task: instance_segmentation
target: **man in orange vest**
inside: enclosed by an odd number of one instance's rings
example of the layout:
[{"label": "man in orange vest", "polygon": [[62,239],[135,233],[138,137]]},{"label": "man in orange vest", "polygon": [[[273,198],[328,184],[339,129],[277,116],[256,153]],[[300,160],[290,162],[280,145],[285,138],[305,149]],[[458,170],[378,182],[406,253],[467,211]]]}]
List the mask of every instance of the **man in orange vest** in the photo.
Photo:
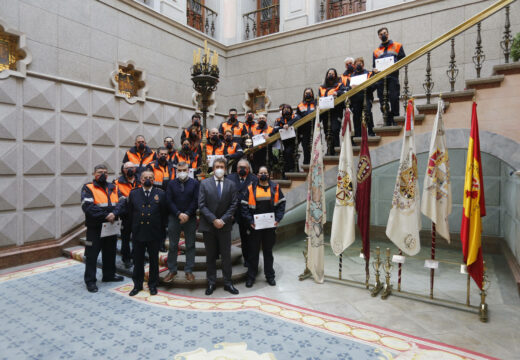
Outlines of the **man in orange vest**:
[{"label": "man in orange vest", "polygon": [[175,147],[175,143],[172,137],[170,136],[168,136],[164,138],[164,147],[167,149],[168,153],[167,160],[170,164],[172,162],[176,153]]},{"label": "man in orange vest", "polygon": [[89,292],[97,292],[96,277],[97,259],[101,250],[102,252],[102,262],[103,282],[111,282],[122,281],[124,277],[116,275],[116,263],[115,265],[117,239],[116,235],[101,238],[101,230],[103,222],[108,222],[113,223],[117,217],[123,214],[125,210],[124,201],[119,202],[117,190],[115,185],[107,182],[107,177],[108,171],[105,165],[101,164],[94,167],[93,177],[93,181],[84,185],[81,192],[82,209],[85,214],[85,224],[87,228],[86,234],[85,251],[85,266],[84,281]]},{"label": "man in orange vest", "polygon": [[169,181],[175,178],[175,169],[172,162],[171,164],[168,160],[168,151],[165,147],[161,147],[157,149],[157,160],[153,161],[148,166],[154,173],[154,186],[160,188],[165,192]]},{"label": "man in orange vest", "polygon": [[[116,185],[119,198],[128,198],[130,191],[140,186],[140,184],[137,180],[136,175],[136,165],[131,162],[127,162],[123,165],[121,176],[113,182]],[[122,261],[127,269],[132,266],[132,260],[130,242],[130,238],[131,230],[128,215],[125,214],[121,216],[122,223],[121,232],[121,249]]]},{"label": "man in orange vest", "polygon": [[354,71],[354,60],[352,57],[348,57],[344,59],[345,65],[345,70],[341,77],[342,82],[345,87],[347,87],[347,84]]},{"label": "man in orange vest", "polygon": [[199,165],[199,160],[200,158],[198,154],[192,150],[189,138],[182,141],[182,146],[180,150],[176,152],[173,162],[174,166],[177,166],[181,162],[187,162],[189,169],[197,169]]},{"label": "man in orange vest", "polygon": [[[389,33],[387,27],[383,27],[378,30],[378,36],[381,41],[380,45],[373,53],[373,72],[377,74],[376,63],[376,59],[387,57],[394,57],[394,63],[400,60],[406,56],[402,44],[389,39]],[[399,72],[396,71],[387,76],[387,80],[388,98],[390,106],[388,120],[385,125],[390,126],[395,125],[394,118],[395,116],[399,116],[400,109],[399,102],[400,91],[399,76]],[[384,84],[382,80],[376,84],[377,89],[377,93],[379,100],[381,111],[384,114],[383,101]]]},{"label": "man in orange vest", "polygon": [[[192,117],[192,123],[189,127],[184,129],[181,135],[181,143],[185,139],[190,137],[190,135],[194,129],[196,130],[194,131],[193,132],[197,135],[191,137],[191,140],[194,141],[198,138],[199,142],[202,138],[201,125],[201,119],[199,114],[193,114]],[[208,129],[205,129],[205,133],[206,139],[208,136]]]},{"label": "man in orange vest", "polygon": [[154,160],[155,155],[153,151],[147,146],[146,141],[143,135],[138,135],[135,140],[135,146],[128,150],[125,155],[123,159],[123,164],[129,161],[137,165],[137,176],[146,168],[146,166]]},{"label": "man in orange vest", "polygon": [[[285,213],[285,199],[279,185],[269,180],[269,172],[267,167],[263,166],[259,168],[258,177],[258,182],[254,182],[248,187],[246,199],[241,199],[242,216],[249,222],[251,229],[251,234],[249,240],[248,270],[247,274],[246,287],[251,288],[255,281],[258,271],[259,252],[261,247],[263,252],[264,262],[264,274],[269,285],[276,286],[275,273],[273,266],[273,255],[272,250],[276,240],[275,230]],[[272,214],[274,217],[274,228],[256,229],[254,216],[258,214]]]},{"label": "man in orange vest", "polygon": [[233,169],[236,169],[237,164],[236,163],[243,155],[243,151],[239,143],[233,141],[232,131],[229,129],[225,131],[224,138],[224,151],[223,151],[225,158],[229,161],[234,159]]},{"label": "man in orange vest", "polygon": [[[269,145],[262,148],[253,153],[252,170],[253,172],[257,172],[260,166],[265,165],[269,162],[272,151],[272,145]],[[267,124],[267,118],[265,114],[260,114],[258,118],[258,122],[256,126],[252,129],[252,136],[263,134],[264,138],[266,139],[274,133],[274,128]]]},{"label": "man in orange vest", "polygon": [[251,138],[252,136],[252,130],[255,125],[256,127],[256,124],[254,120],[254,112],[251,110],[247,110],[246,113],[245,119],[244,126],[246,130],[246,135],[244,136]]},{"label": "man in orange vest", "polygon": [[233,108],[229,110],[229,119],[221,124],[218,130],[221,135],[225,135],[224,134],[227,129],[231,130],[233,135],[233,141],[238,143],[242,143],[242,137],[247,135],[247,131],[243,123],[239,122],[237,116],[237,110]]}]

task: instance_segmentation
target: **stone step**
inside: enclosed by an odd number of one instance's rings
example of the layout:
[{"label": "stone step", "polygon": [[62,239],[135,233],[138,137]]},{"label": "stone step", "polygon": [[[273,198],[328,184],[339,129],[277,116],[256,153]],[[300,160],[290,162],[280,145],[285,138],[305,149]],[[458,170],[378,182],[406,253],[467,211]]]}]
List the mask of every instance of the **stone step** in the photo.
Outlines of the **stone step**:
[{"label": "stone step", "polygon": [[[241,249],[235,246],[231,246],[231,261],[233,265],[241,263],[242,253]],[[206,256],[195,256],[195,262],[193,270],[196,271],[202,271],[206,269]],[[180,254],[177,258],[177,266],[179,270],[184,270],[186,263],[186,254]],[[159,258],[159,266],[167,266],[168,253],[160,253]],[[220,269],[221,267],[221,259],[217,259],[217,268]]]},{"label": "stone step", "polygon": [[276,182],[275,183],[279,184],[281,188],[290,188],[292,184],[292,180],[289,180],[277,179],[272,181]]},{"label": "stone step", "polygon": [[446,103],[446,100],[450,100],[452,102],[458,102],[471,100],[475,95],[477,90],[473,89],[466,89],[468,90],[463,90],[451,92],[446,92],[441,94]]},{"label": "stone step", "polygon": [[493,66],[493,75],[502,74],[506,75],[507,74],[519,74],[520,72],[520,62],[513,62],[505,64],[501,64]]},{"label": "stone step", "polygon": [[[425,104],[416,105],[417,111],[421,114],[436,114],[438,105],[436,101],[435,103]],[[445,112],[449,107],[450,103],[447,101],[444,102],[444,106]],[[394,119],[395,121],[395,116]]]},{"label": "stone step", "polygon": [[481,78],[469,79],[465,81],[466,85],[467,88],[480,89],[500,87],[505,78],[505,74],[501,74],[497,75],[493,75],[488,77]]},{"label": "stone step", "polygon": [[[173,282],[167,283],[164,282],[164,278],[168,275],[168,271],[164,271],[159,274],[159,281],[162,286],[167,287],[205,287],[207,284],[206,271],[193,271],[193,275],[195,276],[195,280],[190,282],[187,281],[184,274],[181,272],[178,273]],[[247,268],[241,263],[239,264],[235,264],[232,268],[232,280],[235,284],[239,282],[245,281],[247,277]],[[222,272],[221,269],[217,269],[216,279],[217,285],[223,285],[224,280],[222,276]],[[262,274],[262,270],[260,266],[259,267],[258,274]]]},{"label": "stone step", "polygon": [[401,132],[402,126],[400,125],[396,125],[394,126],[386,126],[374,127],[373,130],[377,135],[382,136],[392,136],[397,135]]},{"label": "stone step", "polygon": [[[359,153],[360,149],[360,146],[358,145],[354,145],[353,147],[352,145],[353,151],[354,155],[355,154]],[[335,147],[335,153],[339,156],[341,152],[341,147]]]},{"label": "stone step", "polygon": [[[416,114],[414,119],[416,124],[420,124],[425,119],[425,115],[423,114]],[[405,117],[403,116],[398,116],[393,118],[396,123],[400,123],[404,125],[405,119]],[[437,106],[436,104],[435,106]]]},{"label": "stone step", "polygon": [[[369,146],[373,145],[377,145],[381,140],[381,136],[368,136],[367,138]],[[361,137],[354,137],[353,140],[355,144],[360,144],[361,142]]]},{"label": "stone step", "polygon": [[304,181],[307,179],[308,173],[306,172],[286,172],[285,175],[287,178],[293,181]]},{"label": "stone step", "polygon": [[323,158],[324,164],[338,164],[339,162],[339,155],[325,155]]}]

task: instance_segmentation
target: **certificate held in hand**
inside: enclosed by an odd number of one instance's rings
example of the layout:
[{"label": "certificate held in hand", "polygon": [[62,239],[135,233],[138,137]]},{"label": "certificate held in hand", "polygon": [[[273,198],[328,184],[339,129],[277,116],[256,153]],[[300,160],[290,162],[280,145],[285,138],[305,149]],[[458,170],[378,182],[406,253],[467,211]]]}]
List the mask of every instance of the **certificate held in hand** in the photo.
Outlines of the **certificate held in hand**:
[{"label": "certificate held in hand", "polygon": [[280,137],[283,141],[284,140],[292,138],[295,138],[296,136],[295,130],[293,126],[291,126],[287,128],[289,129],[285,129],[281,128],[279,131],[280,133]]},{"label": "certificate held in hand", "polygon": [[254,216],[255,230],[259,230],[264,229],[277,227],[275,225],[275,218],[274,213],[265,213],[263,214],[255,214]]},{"label": "certificate held in hand", "polygon": [[385,70],[394,64],[394,57],[392,56],[388,56],[390,57],[385,57],[376,59],[375,61],[376,69],[379,71],[383,71]]},{"label": "certificate held in hand", "polygon": [[321,97],[319,99],[319,108],[322,109],[330,109],[334,108],[334,98],[331,94],[331,96]]},{"label": "certificate held in hand", "polygon": [[356,86],[361,84],[365,81],[366,81],[368,77],[367,74],[364,74],[360,75],[354,76],[350,78],[350,85],[352,86]]},{"label": "certificate held in hand", "polygon": [[121,220],[117,220],[119,221],[114,221],[113,223],[107,222],[102,223],[101,233],[100,236],[101,238],[111,236],[117,235],[118,236],[120,235],[121,225]]},{"label": "certificate held in hand", "polygon": [[255,147],[265,143],[266,141],[264,134],[257,134],[252,137],[253,146]]}]

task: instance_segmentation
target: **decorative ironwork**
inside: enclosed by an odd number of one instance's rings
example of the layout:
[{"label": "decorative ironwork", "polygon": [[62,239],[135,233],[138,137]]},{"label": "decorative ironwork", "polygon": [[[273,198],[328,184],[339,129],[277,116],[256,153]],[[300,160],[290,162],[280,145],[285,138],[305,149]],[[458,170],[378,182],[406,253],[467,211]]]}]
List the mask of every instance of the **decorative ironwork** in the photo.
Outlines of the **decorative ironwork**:
[{"label": "decorative ironwork", "polygon": [[408,65],[404,67],[404,78],[403,85],[404,83],[403,89],[403,93],[402,97],[403,101],[404,112],[406,115],[406,112],[408,100],[410,98],[411,94],[411,92],[409,88],[408,71]]},{"label": "decorative ironwork", "polygon": [[503,39],[500,43],[501,47],[503,50],[504,55],[505,59],[505,63],[509,63],[509,59],[512,41],[512,37],[510,27],[510,6],[507,6],[506,9],[505,14],[506,12],[506,17],[504,29]]},{"label": "decorative ironwork", "polygon": [[324,20],[325,12],[325,0],[322,0],[320,4],[320,18],[322,22]]},{"label": "decorative ironwork", "polygon": [[215,21],[218,13],[212,9],[204,5],[203,3],[196,0],[187,0],[187,10],[186,12],[188,25],[208,35],[214,37],[215,33]]},{"label": "decorative ironwork", "polygon": [[485,56],[484,52],[482,48],[481,29],[481,25],[480,21],[477,25],[477,36],[475,54],[472,58],[473,62],[475,65],[476,72],[477,74],[477,78],[480,78],[480,74],[482,67],[482,65],[485,60]]},{"label": "decorative ironwork", "polygon": [[390,116],[389,111],[389,105],[388,90],[388,86],[387,77],[385,77],[383,81],[383,97],[381,106],[382,108],[384,123],[386,125],[390,124],[389,123]]},{"label": "decorative ironwork", "polygon": [[[207,40],[204,41],[204,53],[201,55],[201,49],[194,50],[193,55],[193,65],[191,68],[191,74],[193,83],[193,87],[200,95],[200,109],[202,113],[202,125],[201,132],[203,135],[207,127],[207,115],[211,101],[210,100],[212,93],[216,91],[219,80],[218,54],[215,50],[212,56],[210,56],[210,50],[207,45]],[[202,136],[201,146],[202,150],[202,161],[200,166],[201,174],[200,173],[201,178],[208,178],[208,167],[206,149],[207,140],[205,136]]]},{"label": "decorative ironwork", "polygon": [[451,49],[449,67],[446,73],[449,79],[450,84],[451,88],[451,92],[455,92],[455,84],[459,71],[456,64],[455,55],[455,40],[453,37],[451,40]]},{"label": "decorative ironwork", "polygon": [[431,96],[431,92],[434,86],[434,82],[432,81],[431,66],[431,53],[429,52],[428,51],[427,55],[426,76],[424,84],[423,82],[423,87],[425,91],[427,104],[430,104]]},{"label": "decorative ironwork", "polygon": [[386,260],[383,266],[384,269],[386,274],[385,277],[385,283],[383,287],[383,292],[381,296],[383,300],[387,299],[388,297],[392,292],[392,286],[390,281],[391,277],[391,271],[393,267],[391,263],[390,256],[390,249],[386,247]]},{"label": "decorative ironwork", "polygon": [[327,154],[330,155],[335,155],[334,143],[333,139],[332,126],[331,120],[330,109],[327,113],[327,131],[326,135],[327,149]]},{"label": "decorative ironwork", "polygon": [[246,22],[245,31],[245,40],[249,39],[250,32],[249,31],[249,24],[252,23],[252,37],[264,36],[275,33],[279,31],[279,25],[280,21],[279,12],[279,3],[275,3],[268,6],[263,7],[257,10],[253,11],[243,14],[244,21]]},{"label": "decorative ironwork", "polygon": [[[327,15],[327,19],[331,19],[336,18],[343,16],[352,14],[362,12],[366,10],[366,0],[328,0]],[[323,21],[323,15],[322,18]]]},{"label": "decorative ironwork", "polygon": [[371,296],[373,297],[377,296],[379,292],[383,289],[383,283],[381,283],[380,278],[380,269],[382,265],[382,262],[380,256],[380,248],[378,245],[376,248],[375,260],[372,264],[373,268],[375,271],[375,283],[371,291]]}]

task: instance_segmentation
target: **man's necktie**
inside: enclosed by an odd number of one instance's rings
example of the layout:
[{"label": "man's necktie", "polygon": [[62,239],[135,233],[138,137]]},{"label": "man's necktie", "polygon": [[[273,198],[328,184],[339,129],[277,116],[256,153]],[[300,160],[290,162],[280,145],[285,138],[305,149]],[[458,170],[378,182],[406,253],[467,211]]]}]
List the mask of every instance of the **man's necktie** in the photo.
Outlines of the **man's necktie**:
[{"label": "man's necktie", "polygon": [[217,180],[217,188],[219,200],[221,198],[222,192],[221,182],[222,182],[221,180]]},{"label": "man's necktie", "polygon": [[150,194],[150,191],[149,190],[145,190],[145,196],[148,198]]}]

